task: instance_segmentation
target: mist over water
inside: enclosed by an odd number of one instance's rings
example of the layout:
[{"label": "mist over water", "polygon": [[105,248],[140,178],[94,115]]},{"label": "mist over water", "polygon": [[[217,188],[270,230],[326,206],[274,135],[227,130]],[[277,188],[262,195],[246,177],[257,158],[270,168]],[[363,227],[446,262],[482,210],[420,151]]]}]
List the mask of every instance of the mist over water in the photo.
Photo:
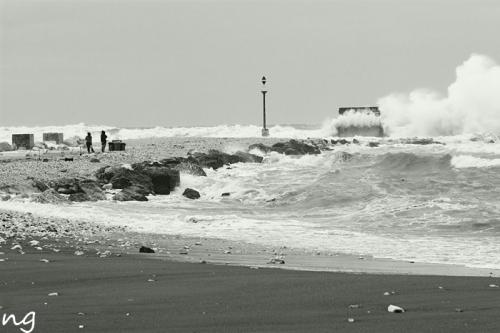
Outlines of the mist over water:
[{"label": "mist over water", "polygon": [[483,55],[474,54],[462,64],[456,68],[456,80],[450,84],[445,95],[426,89],[418,89],[408,93],[395,93],[378,100],[381,111],[382,121],[386,134],[399,137],[422,136],[448,136],[475,133],[491,133],[496,135],[500,134],[500,66],[492,59]]}]

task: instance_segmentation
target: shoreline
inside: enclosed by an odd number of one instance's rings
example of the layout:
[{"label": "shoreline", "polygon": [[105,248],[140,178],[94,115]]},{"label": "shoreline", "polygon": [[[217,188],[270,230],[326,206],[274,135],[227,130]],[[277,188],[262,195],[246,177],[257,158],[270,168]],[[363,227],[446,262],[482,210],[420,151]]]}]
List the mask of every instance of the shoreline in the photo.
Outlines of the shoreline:
[{"label": "shoreline", "polygon": [[[274,268],[286,270],[328,272],[360,274],[395,275],[416,275],[451,276],[500,277],[500,270],[496,269],[468,267],[464,265],[442,264],[398,260],[387,258],[377,258],[367,255],[362,256],[353,254],[321,252],[295,248],[269,246],[225,239],[206,237],[189,237],[177,235],[142,233],[129,231],[125,228],[108,226],[98,223],[81,222],[72,220],[43,217],[30,213],[22,213],[0,209],[0,215],[12,214],[18,219],[29,218],[39,222],[58,224],[60,228],[75,233],[74,229],[86,225],[85,229],[93,230],[86,234],[73,234],[63,235],[60,239],[64,239],[65,245],[79,249],[87,253],[99,253],[110,252],[109,257],[114,253],[121,253],[133,256],[144,256],[138,252],[141,246],[145,246],[155,249],[155,253],[147,257],[153,260],[170,260],[188,263],[198,263],[202,262],[210,264],[250,267],[255,269],[264,268]],[[32,230],[13,238],[23,241],[29,238],[37,240],[41,239],[46,241],[49,248],[60,241],[56,238],[51,238],[50,233],[44,232],[35,236]]]}]

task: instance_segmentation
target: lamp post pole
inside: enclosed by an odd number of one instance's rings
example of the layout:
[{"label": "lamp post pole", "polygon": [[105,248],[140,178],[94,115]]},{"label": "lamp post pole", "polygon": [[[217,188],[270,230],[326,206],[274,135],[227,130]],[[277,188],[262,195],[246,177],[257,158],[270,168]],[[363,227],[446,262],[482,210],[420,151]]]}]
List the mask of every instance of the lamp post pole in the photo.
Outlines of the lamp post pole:
[{"label": "lamp post pole", "polygon": [[262,78],[262,83],[263,87],[261,91],[262,92],[263,100],[263,121],[262,136],[265,137],[269,136],[269,129],[267,129],[266,124],[266,96],[267,90],[265,90],[266,78],[264,75]]}]

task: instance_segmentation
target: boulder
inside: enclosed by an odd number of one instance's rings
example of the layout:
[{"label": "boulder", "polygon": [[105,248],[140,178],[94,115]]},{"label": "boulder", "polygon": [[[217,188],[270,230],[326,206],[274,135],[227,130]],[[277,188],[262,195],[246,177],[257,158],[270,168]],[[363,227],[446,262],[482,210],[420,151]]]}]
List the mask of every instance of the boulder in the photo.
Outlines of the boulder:
[{"label": "boulder", "polygon": [[[107,180],[102,183],[111,183],[114,189],[123,189],[131,186],[140,187],[149,193],[153,193],[153,184],[151,178],[147,175],[139,171],[133,170],[127,168],[122,167],[118,168],[114,168],[105,174]],[[107,176],[111,176],[109,180]]]},{"label": "boulder", "polygon": [[316,154],[320,154],[321,152],[318,148],[312,145],[292,139],[287,142],[281,142],[274,144],[271,148],[271,150],[280,153],[287,155],[295,155]]},{"label": "boulder", "polygon": [[69,203],[68,199],[58,193],[58,192],[51,188],[45,191],[40,194],[34,196],[32,199],[33,202],[41,203],[60,204],[65,203]]},{"label": "boulder", "polygon": [[186,188],[184,192],[183,191],[183,196],[190,199],[199,199],[200,197],[200,196],[199,192],[195,190],[190,188]]},{"label": "boulder", "polygon": [[199,164],[197,160],[190,156],[189,158],[178,157],[170,158],[161,160],[160,163],[162,166],[167,167],[180,172],[181,173],[189,174],[197,176],[206,176],[206,174],[202,167]]},{"label": "boulder", "polygon": [[71,201],[76,202],[94,201],[96,200],[91,200],[91,199],[86,193],[80,192],[78,193],[74,193],[69,195],[68,199]]},{"label": "boulder", "polygon": [[70,147],[77,147],[85,143],[83,139],[82,139],[77,136],[73,136],[63,141],[64,144]]},{"label": "boulder", "polygon": [[145,188],[135,186],[131,186],[124,189],[118,193],[113,196],[113,200],[120,201],[148,201],[147,197],[145,196],[149,194],[143,189]]},{"label": "boulder", "polygon": [[175,170],[180,171],[178,172],[197,176],[207,176],[206,172],[205,172],[201,166],[196,163],[195,163],[187,161],[180,163],[174,167],[172,168]]},{"label": "boulder", "polygon": [[[106,200],[106,196],[100,186],[96,181],[88,179],[84,179],[86,180],[82,180],[78,183],[80,191],[80,193],[85,195],[89,199],[85,201],[91,201]],[[83,198],[85,196],[80,196]]]},{"label": "boulder", "polygon": [[263,157],[249,153],[240,151],[239,151],[234,154],[234,155],[240,158],[241,162],[246,163],[262,163],[263,159]]},{"label": "boulder", "polygon": [[209,153],[196,153],[191,156],[197,161],[199,165],[203,167],[212,168],[215,170],[225,165],[237,163],[242,162],[256,162],[260,163],[263,159],[259,156],[242,152],[233,155],[225,153],[215,150],[209,150]]},{"label": "boulder", "polygon": [[54,180],[50,182],[49,183],[49,187],[50,187],[54,189],[59,193],[64,194],[74,194],[80,192],[80,189],[78,183],[78,179],[74,178],[59,178],[61,179]]},{"label": "boulder", "polygon": [[239,162],[239,158],[235,156],[228,154],[215,150],[211,150],[207,153],[196,153],[192,155],[194,159],[196,159],[200,166],[208,168],[211,168],[215,170],[225,165]]},{"label": "boulder", "polygon": [[248,148],[249,152],[251,150],[257,149],[265,153],[267,153],[271,151],[272,150],[271,147],[265,145],[261,143],[257,143],[249,146]]},{"label": "boulder", "polygon": [[0,152],[8,151],[12,151],[12,146],[7,142],[0,142]]},{"label": "boulder", "polygon": [[145,246],[141,246],[139,250],[140,253],[155,253],[155,251],[154,250],[150,248]]},{"label": "boulder", "polygon": [[4,192],[8,194],[14,194],[19,195],[24,194],[28,195],[45,191],[49,188],[46,184],[38,180],[32,178],[28,178],[27,181],[22,184],[18,184],[6,185],[0,186],[0,192]]},{"label": "boulder", "polygon": [[142,171],[145,175],[150,176],[153,187],[153,192],[156,194],[169,194],[176,186],[180,185],[180,176],[179,171],[175,170],[165,167],[145,167]]}]

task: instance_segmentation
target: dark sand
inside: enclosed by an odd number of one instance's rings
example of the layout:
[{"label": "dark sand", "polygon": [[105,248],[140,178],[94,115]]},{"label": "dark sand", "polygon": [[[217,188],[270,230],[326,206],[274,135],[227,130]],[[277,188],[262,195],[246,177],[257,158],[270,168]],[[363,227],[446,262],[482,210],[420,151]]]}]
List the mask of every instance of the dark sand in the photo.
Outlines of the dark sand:
[{"label": "dark sand", "polygon": [[[149,260],[153,256],[145,254],[128,255],[100,258],[94,255],[73,256],[74,249],[66,249],[57,254],[46,251],[39,253],[28,252],[22,255],[3,246],[3,257],[9,259],[0,263],[0,313],[15,313],[21,318],[30,311],[36,311],[36,324],[34,332],[496,332],[500,331],[500,289],[488,286],[500,283],[499,278],[357,274],[322,272],[292,271],[268,268],[253,269],[245,267],[178,262],[165,260]],[[407,313],[397,314],[386,312],[390,303],[406,308]],[[0,328],[0,332],[20,332],[19,327],[8,325]],[[49,263],[40,262],[40,258],[50,259]],[[47,296],[53,292],[58,292],[60,296]],[[353,324],[347,321],[348,316],[354,318]],[[349,304],[360,306],[349,310]],[[396,293],[384,296],[387,291]]]}]

